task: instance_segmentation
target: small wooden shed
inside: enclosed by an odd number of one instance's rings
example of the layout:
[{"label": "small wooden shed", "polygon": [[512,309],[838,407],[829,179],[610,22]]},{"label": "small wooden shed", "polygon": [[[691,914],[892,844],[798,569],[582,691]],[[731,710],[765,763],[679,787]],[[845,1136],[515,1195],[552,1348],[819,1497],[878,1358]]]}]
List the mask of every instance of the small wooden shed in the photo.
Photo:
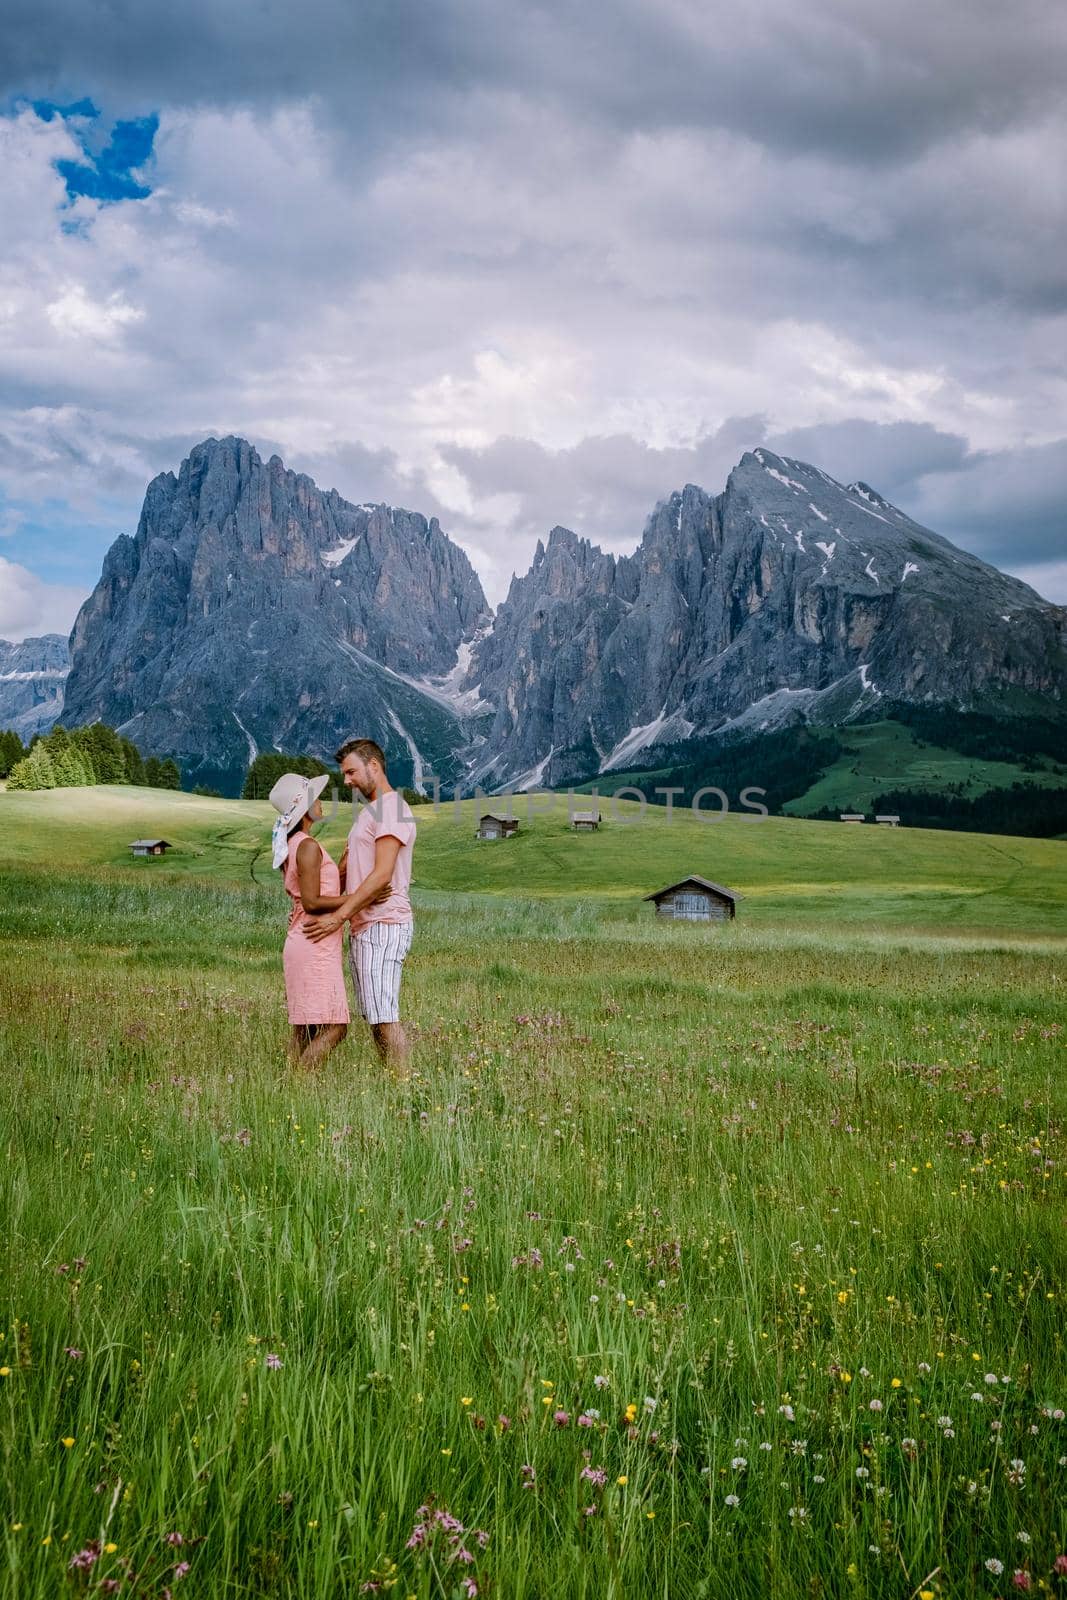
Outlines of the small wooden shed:
[{"label": "small wooden shed", "polygon": [[130,848],[134,857],[156,857],[161,856],[173,846],[165,839],[146,839],[131,842]]},{"label": "small wooden shed", "polygon": [[729,920],[735,917],[735,903],[744,897],[737,892],[693,874],[678,882],[645,896],[644,900],[655,902],[657,916],[678,920],[703,921]]},{"label": "small wooden shed", "polygon": [[859,813],[844,813],[840,815],[840,820],[845,823],[856,824],[862,824],[865,820],[865,814]]},{"label": "small wooden shed", "polygon": [[899,814],[875,814],[875,822],[880,825],[894,827],[900,825],[900,818]]},{"label": "small wooden shed", "polygon": [[519,824],[517,819],[499,814],[491,813],[485,813],[479,819],[475,837],[482,839],[499,839],[509,837],[518,831]]},{"label": "small wooden shed", "polygon": [[598,810],[590,810],[586,811],[575,811],[571,817],[571,826],[576,831],[592,831],[598,829],[600,825],[600,814]]}]

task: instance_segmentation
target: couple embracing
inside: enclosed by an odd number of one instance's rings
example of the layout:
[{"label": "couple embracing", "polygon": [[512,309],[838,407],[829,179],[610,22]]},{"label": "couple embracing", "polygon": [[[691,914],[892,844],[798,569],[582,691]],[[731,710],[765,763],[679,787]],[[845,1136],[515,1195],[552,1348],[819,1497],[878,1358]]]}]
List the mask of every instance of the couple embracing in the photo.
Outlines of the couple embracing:
[{"label": "couple embracing", "polygon": [[273,829],[273,866],[283,871],[291,910],[283,957],[293,1062],[308,1069],[319,1065],[346,1035],[349,1011],[343,972],[343,925],[350,922],[349,961],[360,1013],[371,1029],[380,1058],[397,1066],[407,1061],[408,1045],[398,1010],[402,967],[412,941],[413,919],[409,893],[416,825],[409,806],[388,780],[384,753],[373,740],[349,740],[335,753],[345,784],[364,800],[338,866],[311,833],[311,824],[324,816],[320,797],[329,780],[327,775],[310,779],[288,773],[278,780],[269,797],[279,815]]}]

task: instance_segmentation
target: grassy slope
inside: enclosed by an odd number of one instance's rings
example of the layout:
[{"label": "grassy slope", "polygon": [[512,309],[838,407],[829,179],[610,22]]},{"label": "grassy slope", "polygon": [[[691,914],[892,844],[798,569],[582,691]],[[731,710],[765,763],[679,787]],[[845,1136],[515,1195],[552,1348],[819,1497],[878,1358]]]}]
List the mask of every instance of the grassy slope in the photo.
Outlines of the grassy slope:
[{"label": "grassy slope", "polygon": [[782,807],[788,814],[803,815],[828,807],[842,810],[857,809],[870,810],[873,798],[880,793],[892,788],[943,789],[949,785],[962,784],[964,796],[972,798],[989,790],[1008,787],[1018,782],[1062,788],[1065,778],[1048,763],[1042,771],[1028,771],[1014,763],[981,760],[917,740],[911,730],[895,722],[880,722],[835,730],[848,752],[804,795]]},{"label": "grassy slope", "polygon": [[[692,871],[742,892],[741,920],[763,927],[784,923],[823,928],[970,930],[1026,935],[1067,935],[1067,844],[1052,841],[927,830],[859,828],[787,818],[700,823],[686,810],[669,819],[663,809],[651,807],[640,821],[636,804],[618,806],[620,821],[609,813],[599,834],[575,834],[568,828],[562,796],[553,814],[526,820],[525,801],[516,803],[521,832],[509,841],[487,842],[473,839],[473,806],[420,809],[416,883],[425,903],[446,892],[586,902],[599,919],[647,920],[652,914],[640,896]],[[266,803],[218,800],[153,790],[110,787],[0,796],[0,862],[29,867],[51,862],[60,873],[72,862],[167,878],[190,875],[237,883],[251,881],[254,852],[256,881],[273,884],[266,850],[272,813]],[[128,841],[147,834],[166,837],[177,847],[164,861],[132,862]],[[324,843],[338,854],[350,814],[344,808],[323,828]]]}]

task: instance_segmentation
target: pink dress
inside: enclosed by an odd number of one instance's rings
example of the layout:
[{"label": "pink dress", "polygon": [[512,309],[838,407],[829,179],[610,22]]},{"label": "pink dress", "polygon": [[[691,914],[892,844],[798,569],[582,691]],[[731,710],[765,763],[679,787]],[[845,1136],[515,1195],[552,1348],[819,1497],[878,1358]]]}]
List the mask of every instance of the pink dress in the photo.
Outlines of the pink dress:
[{"label": "pink dress", "polygon": [[[289,853],[284,872],[284,886],[291,899],[290,920],[283,950],[283,960],[289,1021],[291,1025],[306,1026],[349,1023],[350,1017],[343,972],[343,930],[319,942],[310,940],[303,931],[302,925],[305,914],[301,900],[296,856],[299,846],[308,835],[299,829],[289,840]],[[320,893],[333,896],[341,893],[338,867],[320,844]]]}]

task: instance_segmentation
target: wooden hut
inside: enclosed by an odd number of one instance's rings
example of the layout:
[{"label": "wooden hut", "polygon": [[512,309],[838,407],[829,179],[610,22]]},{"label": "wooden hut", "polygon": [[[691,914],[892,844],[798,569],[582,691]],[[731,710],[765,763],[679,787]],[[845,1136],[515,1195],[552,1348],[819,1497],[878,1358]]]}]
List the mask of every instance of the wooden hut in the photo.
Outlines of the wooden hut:
[{"label": "wooden hut", "polygon": [[173,846],[165,839],[146,839],[132,842],[130,846],[133,856],[137,858],[157,857],[162,855]]},{"label": "wooden hut", "polygon": [[592,831],[598,829],[600,825],[600,814],[598,810],[590,810],[588,811],[575,811],[571,817],[571,826],[574,831]]},{"label": "wooden hut", "polygon": [[509,837],[518,831],[519,824],[517,819],[499,814],[487,813],[482,815],[479,819],[475,837],[481,839],[499,839]]},{"label": "wooden hut", "polygon": [[643,897],[647,901],[655,902],[657,916],[678,920],[699,921],[731,920],[735,915],[735,903],[743,897],[737,892],[693,874],[678,882]]},{"label": "wooden hut", "polygon": [[840,815],[840,820],[845,823],[856,824],[862,824],[865,820],[865,814],[859,813],[844,813]]},{"label": "wooden hut", "polygon": [[876,823],[883,826],[890,826],[894,827],[900,825],[900,818],[899,814],[876,814],[875,819]]}]

